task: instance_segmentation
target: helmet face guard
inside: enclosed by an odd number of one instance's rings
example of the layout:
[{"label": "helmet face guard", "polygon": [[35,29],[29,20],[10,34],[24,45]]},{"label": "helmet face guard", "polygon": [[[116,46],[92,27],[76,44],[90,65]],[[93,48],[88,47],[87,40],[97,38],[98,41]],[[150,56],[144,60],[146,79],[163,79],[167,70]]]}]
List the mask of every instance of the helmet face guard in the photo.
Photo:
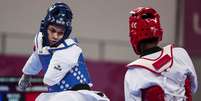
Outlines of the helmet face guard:
[{"label": "helmet face guard", "polygon": [[159,14],[153,9],[152,8],[140,7],[136,8],[138,9],[134,9],[130,11],[131,16],[129,18],[129,29],[130,43],[131,43],[134,50],[136,54],[140,55],[140,50],[139,46],[141,41],[148,40],[154,38],[158,39],[156,41],[157,43],[162,40],[162,34],[163,32],[160,26]]},{"label": "helmet face guard", "polygon": [[68,5],[64,4],[66,3],[62,3],[58,2],[60,3],[56,3],[52,5],[48,8],[47,14],[41,22],[40,31],[41,32],[43,33],[43,45],[45,46],[49,46],[48,35],[47,29],[50,24],[60,25],[64,26],[65,29],[63,38],[56,43],[55,44],[56,46],[63,42],[64,40],[68,38],[72,30],[71,21],[72,23],[72,17],[73,15],[71,10]]}]

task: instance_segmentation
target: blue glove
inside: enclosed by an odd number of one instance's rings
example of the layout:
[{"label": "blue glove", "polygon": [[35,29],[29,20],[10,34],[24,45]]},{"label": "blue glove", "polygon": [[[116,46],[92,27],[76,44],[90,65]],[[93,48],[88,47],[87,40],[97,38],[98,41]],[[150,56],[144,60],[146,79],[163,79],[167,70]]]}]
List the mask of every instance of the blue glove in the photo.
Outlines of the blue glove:
[{"label": "blue glove", "polygon": [[23,74],[18,83],[19,88],[24,91],[27,87],[31,86],[31,81],[30,83],[31,77],[32,76]]}]

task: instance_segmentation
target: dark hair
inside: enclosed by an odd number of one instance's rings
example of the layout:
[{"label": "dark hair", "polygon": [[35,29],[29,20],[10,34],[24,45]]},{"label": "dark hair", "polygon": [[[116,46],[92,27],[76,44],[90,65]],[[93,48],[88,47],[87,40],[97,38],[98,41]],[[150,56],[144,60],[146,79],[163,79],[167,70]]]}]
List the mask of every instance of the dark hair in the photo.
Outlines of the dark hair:
[{"label": "dark hair", "polygon": [[154,38],[145,39],[140,41],[138,46],[139,52],[143,52],[144,50],[144,48],[146,45],[153,44],[157,45],[158,43],[158,38],[156,37],[152,37]]}]

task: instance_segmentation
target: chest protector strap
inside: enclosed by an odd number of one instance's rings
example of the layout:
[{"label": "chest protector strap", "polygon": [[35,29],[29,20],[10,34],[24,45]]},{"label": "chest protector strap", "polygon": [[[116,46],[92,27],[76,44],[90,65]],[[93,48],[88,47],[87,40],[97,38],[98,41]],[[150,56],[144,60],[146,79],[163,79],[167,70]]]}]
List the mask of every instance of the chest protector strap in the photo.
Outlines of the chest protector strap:
[{"label": "chest protector strap", "polygon": [[159,74],[164,71],[171,67],[173,63],[173,56],[172,51],[173,45],[169,45],[165,47],[164,47],[161,52],[160,56],[154,59],[150,58],[146,58],[146,56],[139,59],[127,65],[127,67],[132,68],[132,67],[135,68],[144,68],[152,72]]}]

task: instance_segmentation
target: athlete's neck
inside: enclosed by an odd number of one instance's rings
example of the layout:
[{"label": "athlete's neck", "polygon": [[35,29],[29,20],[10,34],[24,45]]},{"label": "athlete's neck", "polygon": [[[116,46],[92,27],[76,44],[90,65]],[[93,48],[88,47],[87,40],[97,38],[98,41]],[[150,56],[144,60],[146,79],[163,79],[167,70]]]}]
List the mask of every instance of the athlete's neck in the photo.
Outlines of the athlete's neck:
[{"label": "athlete's neck", "polygon": [[154,53],[162,50],[163,49],[157,46],[149,48],[148,48],[142,51],[142,53],[140,57]]}]

